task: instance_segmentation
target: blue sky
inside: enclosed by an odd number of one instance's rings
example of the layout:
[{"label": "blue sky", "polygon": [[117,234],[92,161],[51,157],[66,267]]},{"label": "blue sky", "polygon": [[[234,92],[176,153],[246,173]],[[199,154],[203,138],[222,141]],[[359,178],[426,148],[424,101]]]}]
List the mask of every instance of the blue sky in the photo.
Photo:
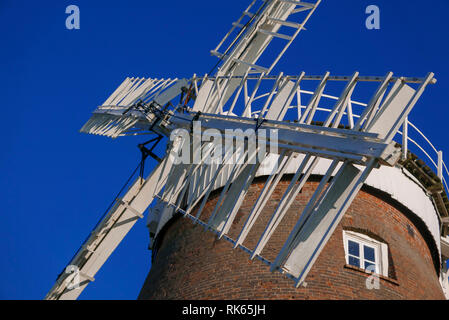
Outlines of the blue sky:
[{"label": "blue sky", "polygon": [[[1,203],[0,225],[2,229],[0,275],[0,299],[42,299],[51,287],[58,273],[64,268],[137,163],[140,156],[136,146],[143,138],[110,139],[80,134],[79,130],[95,108],[128,76],[163,77],[190,77],[193,73],[204,74],[217,62],[209,53],[248,4],[249,0],[207,1],[145,1],[141,0],[113,1],[48,1],[0,0],[0,80],[2,128],[0,161],[1,173],[0,185]],[[275,72],[319,74],[329,71],[337,75],[351,75],[356,69],[363,75],[383,75],[390,70],[399,75],[423,77],[430,71],[436,72],[438,84],[430,87],[414,110],[411,119],[432,141],[438,148],[449,152],[447,125],[449,110],[446,104],[449,93],[449,25],[447,21],[448,0],[435,0],[428,3],[406,0],[355,0],[328,1],[324,0],[308,24],[307,31],[301,34],[278,65]],[[150,267],[150,253],[147,249],[148,235],[144,222],[140,220],[82,295],[81,299],[135,299]],[[365,8],[372,3],[381,9],[381,30],[365,29]],[[65,29],[65,8],[72,4],[78,5],[81,12],[81,30]]]}]

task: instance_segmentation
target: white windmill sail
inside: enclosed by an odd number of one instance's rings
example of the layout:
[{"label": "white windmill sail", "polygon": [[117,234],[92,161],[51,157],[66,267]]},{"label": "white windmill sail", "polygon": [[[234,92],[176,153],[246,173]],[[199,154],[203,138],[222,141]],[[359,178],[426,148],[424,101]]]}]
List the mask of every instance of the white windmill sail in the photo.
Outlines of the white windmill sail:
[{"label": "white windmill sail", "polygon": [[[165,158],[152,172],[145,180],[139,178],[134,181],[129,189],[121,198],[115,199],[114,205],[91,233],[80,249],[71,260],[68,266],[59,276],[55,284],[45,298],[49,300],[71,300],[76,299],[90,282],[94,281],[94,276],[137,221],[142,218],[144,212],[166,183],[168,175],[173,164],[173,154],[178,146],[174,146],[172,150]],[[73,282],[77,276],[77,283]]]},{"label": "white windmill sail", "polygon": [[[233,24],[232,28],[226,35],[215,49],[210,52],[219,58],[221,63],[215,76],[228,76],[228,78],[218,79],[214,82],[210,80],[205,81],[199,93],[199,97],[192,110],[213,113],[218,112],[221,104],[226,103],[241,82],[239,77],[251,74],[258,74],[262,77],[269,74],[301,31],[305,29],[305,25],[320,4],[321,0],[310,2],[283,0],[256,0],[245,10],[239,20]],[[262,66],[257,64],[274,40],[282,41],[280,45],[274,46],[273,50],[269,50],[270,56],[264,62],[268,65]]]},{"label": "white windmill sail", "polygon": [[92,116],[86,124],[79,130],[83,133],[86,133],[105,136],[113,138],[124,135],[132,128],[136,128],[140,133],[139,120],[143,121],[143,125],[147,127],[147,123],[154,120],[154,115],[149,113],[147,117],[141,117],[144,115],[143,110],[136,109],[130,110],[130,108],[140,102],[144,103],[153,102],[160,106],[164,106],[181,93],[181,88],[187,86],[187,80],[183,79],[156,79],[134,78],[127,78],[117,89],[101,106],[97,108]]},{"label": "white windmill sail", "polygon": [[[295,279],[297,285],[301,284],[335,228],[373,168],[379,165],[395,166],[400,157],[401,151],[392,140],[427,86],[435,81],[433,73],[424,78],[395,78],[391,72],[384,77],[362,77],[357,71],[350,77],[333,76],[328,72],[321,76],[307,75],[303,72],[298,75],[270,75],[271,71],[304,26],[319,4],[292,0],[254,0],[229,32],[212,53],[221,59],[215,75],[194,76],[190,79],[161,79],[127,78],[105,102],[97,108],[80,132],[115,138],[119,136],[154,133],[168,138],[176,129],[183,129],[191,137],[195,136],[195,120],[200,122],[200,135],[207,135],[211,128],[220,135],[226,135],[227,130],[254,130],[275,133],[261,138],[267,147],[243,151],[238,159],[240,163],[228,162],[240,152],[231,148],[222,150],[223,160],[209,165],[205,160],[217,150],[210,141],[176,140],[168,145],[169,151],[145,181],[139,178],[100,222],[70,263],[78,273],[62,273],[46,299],[75,299],[93,278],[98,270],[153,200],[157,203],[150,211],[148,222],[152,241],[168,220],[176,213],[180,213],[226,240],[269,265],[272,271],[278,270]],[[264,250],[289,209],[315,168],[323,159],[327,159],[327,171],[283,246],[279,247],[276,258],[272,261],[264,257]],[[296,170],[288,186],[255,246],[250,249],[245,242],[254,225],[259,222],[262,210],[291,165],[296,165]],[[265,172],[267,180],[245,222],[234,240],[230,232],[251,185],[260,172]],[[358,86],[378,81],[379,85],[367,104],[354,101],[353,96]],[[189,150],[193,157],[199,156],[200,161],[196,163],[175,163],[174,158],[182,150]],[[218,201],[210,215],[206,217],[204,208],[212,192],[222,188]],[[283,45],[274,47],[274,57],[263,67],[263,53],[275,39],[284,41]],[[338,97],[328,94],[328,87],[341,82],[347,83]],[[76,275],[82,281],[79,289],[73,289],[71,285]],[[312,85],[316,85],[314,90],[305,90]]]}]

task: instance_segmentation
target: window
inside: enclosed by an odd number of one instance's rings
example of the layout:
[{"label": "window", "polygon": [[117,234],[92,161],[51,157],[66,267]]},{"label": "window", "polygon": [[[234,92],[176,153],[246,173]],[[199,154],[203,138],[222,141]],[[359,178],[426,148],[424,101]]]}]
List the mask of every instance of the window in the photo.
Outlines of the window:
[{"label": "window", "polygon": [[353,266],[372,272],[386,276],[388,276],[388,249],[387,245],[362,234],[350,231],[343,231],[343,236],[345,253],[346,263]]}]

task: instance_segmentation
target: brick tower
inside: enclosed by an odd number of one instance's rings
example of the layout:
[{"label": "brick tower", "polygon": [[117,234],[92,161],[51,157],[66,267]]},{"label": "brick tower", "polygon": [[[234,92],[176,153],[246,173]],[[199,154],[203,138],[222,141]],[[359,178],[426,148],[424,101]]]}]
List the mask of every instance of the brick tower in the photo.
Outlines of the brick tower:
[{"label": "brick tower", "polygon": [[[382,167],[374,171],[357,196],[312,268],[304,285],[296,288],[286,275],[271,272],[262,261],[255,259],[251,261],[243,250],[234,249],[230,242],[218,239],[213,233],[204,231],[203,227],[180,216],[171,217],[155,236],[151,270],[140,292],[139,299],[444,299],[447,292],[447,270],[443,261],[449,257],[447,241],[440,238],[440,217],[426,188],[430,178],[410,173],[417,162],[410,158],[394,168]],[[320,176],[319,166],[294,202],[262,254],[267,260],[274,260],[276,248],[282,245],[317,186]],[[288,185],[290,176],[285,176],[267,203],[260,218],[243,244],[249,248],[254,247],[270,216]],[[260,175],[252,184],[229,233],[230,238],[236,238],[266,180],[266,176]],[[217,201],[220,189],[210,196],[204,211],[207,220]],[[377,276],[370,274],[374,268]]]}]

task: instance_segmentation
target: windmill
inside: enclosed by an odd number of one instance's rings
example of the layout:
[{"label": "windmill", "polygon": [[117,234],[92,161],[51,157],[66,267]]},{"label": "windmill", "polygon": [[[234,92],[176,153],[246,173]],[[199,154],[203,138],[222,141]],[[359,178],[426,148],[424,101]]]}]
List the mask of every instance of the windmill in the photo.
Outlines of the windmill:
[{"label": "windmill", "polygon": [[[395,77],[391,72],[382,77],[361,76],[357,71],[351,76],[307,75],[303,72],[297,75],[271,74],[274,67],[305,26],[321,1],[307,2],[292,0],[253,0],[211,54],[219,59],[212,73],[187,79],[127,78],[93,114],[81,132],[114,138],[131,135],[155,134],[155,138],[140,146],[144,158],[151,156],[159,162],[147,178],[137,177],[123,195],[115,199],[113,204],[69,263],[70,272],[62,272],[45,299],[76,299],[92,280],[101,267],[148,207],[153,204],[148,219],[151,242],[167,221],[176,214],[181,214],[226,241],[230,241],[236,249],[248,252],[250,259],[258,259],[267,264],[271,271],[283,273],[293,279],[292,285],[300,286],[340,220],[373,169],[382,166],[395,166],[403,154],[400,146],[393,140],[427,86],[436,82],[433,72],[422,78]],[[292,203],[318,165],[325,166],[320,183],[274,260],[270,261],[262,255],[264,249]],[[249,248],[243,244],[270,197],[292,163],[296,164],[296,171],[255,247]],[[236,238],[230,236],[229,231],[253,181],[262,168],[268,177],[248,217]],[[248,147],[253,136],[236,137],[228,148],[218,149],[214,141],[197,137],[210,135],[212,129],[216,135],[226,136],[229,130],[271,134],[256,136],[267,148],[258,144],[252,149]],[[351,98],[359,86],[376,83],[376,87],[368,103],[357,103]],[[211,215],[205,218],[202,214],[211,192],[220,188],[220,197]],[[325,89],[334,84],[345,84],[338,97],[325,94]],[[158,156],[154,152],[155,145],[167,140],[167,153]],[[176,130],[188,133],[188,139],[169,139]],[[185,163],[175,161],[186,152],[190,153],[189,159],[198,159]],[[207,159],[218,154],[218,161],[208,164]],[[317,84],[312,92],[301,88]],[[73,290],[74,282],[80,286]]]}]

